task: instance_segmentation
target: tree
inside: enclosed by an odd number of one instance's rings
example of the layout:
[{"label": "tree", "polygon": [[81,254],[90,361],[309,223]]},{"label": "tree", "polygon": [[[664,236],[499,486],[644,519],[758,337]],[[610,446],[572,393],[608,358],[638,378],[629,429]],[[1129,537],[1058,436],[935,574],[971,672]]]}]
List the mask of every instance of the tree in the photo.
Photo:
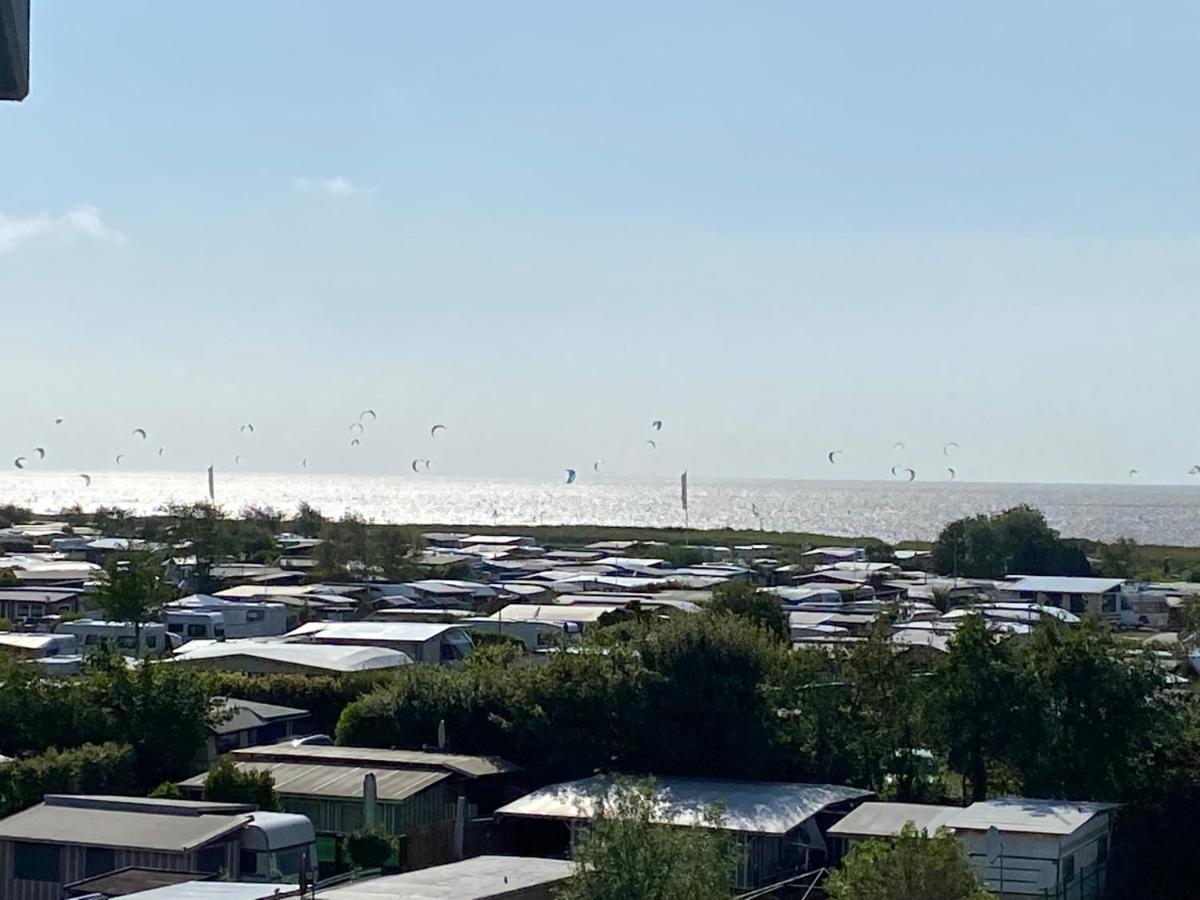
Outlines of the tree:
[{"label": "tree", "polygon": [[185,798],[184,792],[176,783],[169,781],[164,781],[154,788],[148,796],[152,798],[159,799],[181,800]]},{"label": "tree", "polygon": [[228,757],[221,757],[211,767],[204,781],[203,790],[204,799],[216,802],[251,804],[263,811],[275,811],[279,809],[278,798],[274,788],[274,781],[269,771],[261,770],[240,770]]},{"label": "tree", "polygon": [[1134,576],[1137,563],[1137,554],[1138,546],[1135,540],[1123,537],[1113,542],[1101,544],[1098,550],[1098,574],[1108,578],[1130,579]]},{"label": "tree", "polygon": [[895,840],[868,840],[854,846],[843,860],[841,867],[830,876],[825,887],[829,900],[983,900],[991,900],[992,895],[983,888],[961,844],[948,829],[940,829],[933,835],[918,831],[910,821]]},{"label": "tree", "polygon": [[932,550],[933,561],[937,572],[982,578],[1000,578],[1009,574],[1078,576],[1089,575],[1091,570],[1085,554],[1077,542],[1062,541],[1057,531],[1050,528],[1041,512],[1023,504],[992,516],[980,515],[951,522],[942,531]]},{"label": "tree", "polygon": [[1037,712],[1022,733],[1013,735],[1012,762],[1022,774],[1025,795],[1129,802],[1155,790],[1163,779],[1162,754],[1177,746],[1186,719],[1179,704],[1185,702],[1167,691],[1165,673],[1149,651],[1132,649],[1101,623],[1089,615],[1079,626],[1067,627],[1053,620],[1039,624],[1019,658],[1027,707]]},{"label": "tree", "polygon": [[786,641],[790,634],[788,621],[780,599],[743,582],[728,582],[718,586],[714,591],[707,609],[716,614],[730,614],[762,629],[773,637]]},{"label": "tree", "polygon": [[96,598],[96,604],[109,621],[133,623],[135,635],[135,653],[141,653],[141,629],[145,623],[154,620],[171,593],[170,585],[163,579],[160,562],[148,553],[132,553],[114,557],[106,566]]},{"label": "tree", "polygon": [[984,800],[988,794],[988,768],[991,761],[1004,758],[1006,746],[1022,711],[1029,708],[1020,702],[1018,672],[1009,642],[992,634],[980,615],[966,616],[950,642],[949,653],[939,659],[925,695],[925,710],[934,738],[946,752],[948,764],[970,782],[972,800]]},{"label": "tree", "polygon": [[397,850],[396,839],[377,826],[372,828],[362,827],[346,837],[346,848],[351,861],[356,869],[381,869]]},{"label": "tree", "polygon": [[657,821],[658,796],[654,781],[639,783],[618,780],[614,782],[602,781],[595,803],[595,812],[574,852],[575,875],[558,890],[558,900],[727,900],[738,859],[736,845],[728,832],[719,829],[724,817],[720,808],[703,809],[695,825],[688,827],[666,826]]},{"label": "tree", "polygon": [[288,524],[291,531],[304,537],[315,538],[319,535],[326,520],[319,511],[303,500],[298,506],[295,516]]},{"label": "tree", "polygon": [[116,738],[132,745],[136,756],[139,782],[147,789],[166,780],[178,780],[194,772],[192,765],[198,751],[203,745],[215,720],[216,710],[207,675],[173,664],[144,664],[131,671],[124,658],[114,653],[90,658],[83,698],[89,706],[104,711],[112,733]]},{"label": "tree", "polygon": [[899,800],[909,801],[917,799],[917,771],[912,750],[919,748],[918,689],[909,655],[897,653],[891,641],[892,623],[888,616],[879,616],[865,641],[851,645],[839,657],[841,704],[838,711],[844,731],[841,736],[843,751],[851,768],[851,780],[880,793],[889,787],[890,775],[896,779],[892,789]]}]

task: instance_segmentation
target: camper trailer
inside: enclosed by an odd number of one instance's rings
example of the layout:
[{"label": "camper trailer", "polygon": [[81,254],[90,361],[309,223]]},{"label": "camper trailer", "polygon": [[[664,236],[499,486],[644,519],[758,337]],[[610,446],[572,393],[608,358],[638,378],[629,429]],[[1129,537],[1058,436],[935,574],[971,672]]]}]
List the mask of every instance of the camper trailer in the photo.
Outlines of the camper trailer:
[{"label": "camper trailer", "polygon": [[140,644],[136,636],[137,630],[132,622],[112,622],[84,618],[60,624],[55,634],[74,635],[81,652],[86,654],[107,644],[127,657],[164,656],[175,643],[162,623],[144,623],[140,630]]},{"label": "camper trailer", "polygon": [[183,642],[199,639],[208,640],[224,640],[226,636],[224,617],[221,613],[203,610],[164,608],[162,614],[163,621],[169,633],[178,637]]},{"label": "camper trailer", "polygon": [[[167,605],[164,609],[164,620],[169,615],[181,612],[201,612],[218,614],[222,620],[225,638],[268,637],[282,635],[288,631],[287,605],[277,602],[247,601],[232,600],[206,595],[194,595]],[[208,639],[221,639],[215,635],[208,635]]]}]

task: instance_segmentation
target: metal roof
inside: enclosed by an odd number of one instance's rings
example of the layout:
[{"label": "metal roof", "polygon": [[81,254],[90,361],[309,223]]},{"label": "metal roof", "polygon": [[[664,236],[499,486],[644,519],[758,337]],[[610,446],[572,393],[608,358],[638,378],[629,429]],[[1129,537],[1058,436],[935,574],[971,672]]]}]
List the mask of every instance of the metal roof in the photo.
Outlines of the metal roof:
[{"label": "metal roof", "polygon": [[[697,825],[703,812],[715,804],[723,805],[723,829],[738,832],[784,835],[791,831],[819,812],[838,803],[871,796],[871,792],[835,785],[671,778],[657,780],[657,821],[677,825]],[[595,813],[597,792],[603,785],[598,777],[552,785],[534,792],[497,810],[498,815],[569,820],[590,819]]]},{"label": "metal roof", "polygon": [[959,810],[944,823],[955,829],[985,831],[994,826],[998,831],[1055,835],[1069,835],[1088,823],[1097,816],[1107,814],[1117,807],[1113,804],[1077,802],[1008,797],[974,803],[965,809]]},{"label": "metal roof", "polygon": [[283,636],[288,639],[306,638],[318,641],[329,640],[348,642],[357,640],[378,642],[423,643],[437,638],[448,632],[462,630],[460,625],[440,623],[359,621],[355,622],[311,622],[301,626]]},{"label": "metal roof", "polygon": [[918,829],[932,833],[939,827],[946,824],[947,818],[963,810],[957,807],[906,803],[866,802],[857,807],[829,829],[828,834],[859,837],[888,837],[898,835],[904,825],[910,822]]},{"label": "metal roof", "polygon": [[[386,769],[367,767],[279,762],[258,762],[234,758],[235,764],[240,771],[270,772],[276,791],[281,795],[351,799],[362,798],[364,777],[370,773],[376,777],[377,795],[380,800],[396,802],[409,798],[451,776],[445,771]],[[181,782],[182,786],[192,788],[202,787],[207,777],[206,773]]]},{"label": "metal roof", "polygon": [[598,621],[601,616],[612,611],[610,607],[600,606],[553,604],[510,604],[488,618],[493,621],[520,621],[571,622],[589,623]]},{"label": "metal roof", "polygon": [[299,889],[298,885],[281,883],[259,883],[208,881],[198,881],[194,880],[124,895],[125,900],[272,900],[277,896],[294,895]]},{"label": "metal roof", "polygon": [[561,881],[573,875],[574,864],[565,860],[501,856],[480,856],[458,862],[391,876],[366,880],[320,892],[324,900],[471,900],[508,896],[536,887]]},{"label": "metal roof", "polygon": [[340,746],[305,745],[297,747],[285,744],[244,748],[231,752],[235,760],[288,762],[326,765],[363,766],[372,768],[412,770],[416,769],[439,770],[472,777],[481,777],[518,771],[520,767],[499,757],[394,749]]},{"label": "metal roof", "polygon": [[999,582],[996,587],[1001,591],[1028,591],[1046,593],[1064,593],[1097,594],[1116,591],[1125,583],[1124,579],[1047,576],[1023,576],[1009,581]]},{"label": "metal roof", "polygon": [[228,734],[262,726],[274,721],[307,717],[309,714],[308,710],[233,698],[221,698],[219,712],[221,721],[211,729],[217,734]]},{"label": "metal roof", "polygon": [[305,643],[289,643],[240,640],[219,642],[190,642],[176,651],[174,658],[180,662],[211,662],[228,661],[229,665],[236,666],[236,659],[260,660],[300,668],[345,672],[390,668],[412,663],[411,657],[398,651],[382,647],[346,646]]},{"label": "metal roof", "polygon": [[[81,797],[65,795],[47,795],[45,802],[0,820],[0,839],[125,848],[182,853],[240,830],[251,820],[251,814],[239,810],[250,808],[223,804],[188,804],[182,801],[162,801],[158,804],[142,798]],[[230,811],[224,814],[215,813],[221,807]],[[121,803],[133,799],[137,803]]]}]

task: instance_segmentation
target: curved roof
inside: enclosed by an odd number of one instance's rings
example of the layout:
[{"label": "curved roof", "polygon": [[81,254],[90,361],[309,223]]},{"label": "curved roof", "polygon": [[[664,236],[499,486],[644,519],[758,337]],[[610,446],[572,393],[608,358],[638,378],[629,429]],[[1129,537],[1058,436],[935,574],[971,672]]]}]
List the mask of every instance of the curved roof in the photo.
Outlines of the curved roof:
[{"label": "curved roof", "polygon": [[[717,803],[723,807],[723,829],[738,832],[784,835],[798,827],[811,817],[829,807],[843,802],[872,796],[871,792],[838,785],[671,778],[657,780],[658,809],[655,818],[662,823],[685,826],[698,825],[704,811]],[[596,811],[597,790],[604,787],[599,777],[547,786],[497,810],[497,814],[520,817],[568,820],[591,819]]]}]

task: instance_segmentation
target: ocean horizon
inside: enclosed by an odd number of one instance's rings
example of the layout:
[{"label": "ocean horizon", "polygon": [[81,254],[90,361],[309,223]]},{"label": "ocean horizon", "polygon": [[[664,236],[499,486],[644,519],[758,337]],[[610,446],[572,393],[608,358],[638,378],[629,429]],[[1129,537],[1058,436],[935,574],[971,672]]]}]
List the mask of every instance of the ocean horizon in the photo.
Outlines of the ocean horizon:
[{"label": "ocean horizon", "polygon": [[[1108,540],[1126,536],[1147,544],[1200,546],[1200,485],[1024,484],[965,482],[913,482],[706,478],[690,475],[688,522],[694,528],[734,528],[877,537],[891,542],[934,539],[945,523],[964,516],[994,512],[1023,503],[1039,508],[1064,536]],[[625,527],[680,527],[685,524],[677,478],[582,477],[572,485],[531,478],[475,478],[435,475],[361,475],[230,472],[216,475],[216,502],[233,515],[248,506],[272,507],[288,513],[304,501],[332,518],[352,511],[374,521],[408,524],[549,525],[595,525]],[[77,504],[86,510],[113,505],[141,514],[153,513],[168,503],[208,500],[205,472],[94,472],[89,486],[74,472],[27,471],[0,475],[0,502],[25,506],[39,513],[54,513]]]}]

